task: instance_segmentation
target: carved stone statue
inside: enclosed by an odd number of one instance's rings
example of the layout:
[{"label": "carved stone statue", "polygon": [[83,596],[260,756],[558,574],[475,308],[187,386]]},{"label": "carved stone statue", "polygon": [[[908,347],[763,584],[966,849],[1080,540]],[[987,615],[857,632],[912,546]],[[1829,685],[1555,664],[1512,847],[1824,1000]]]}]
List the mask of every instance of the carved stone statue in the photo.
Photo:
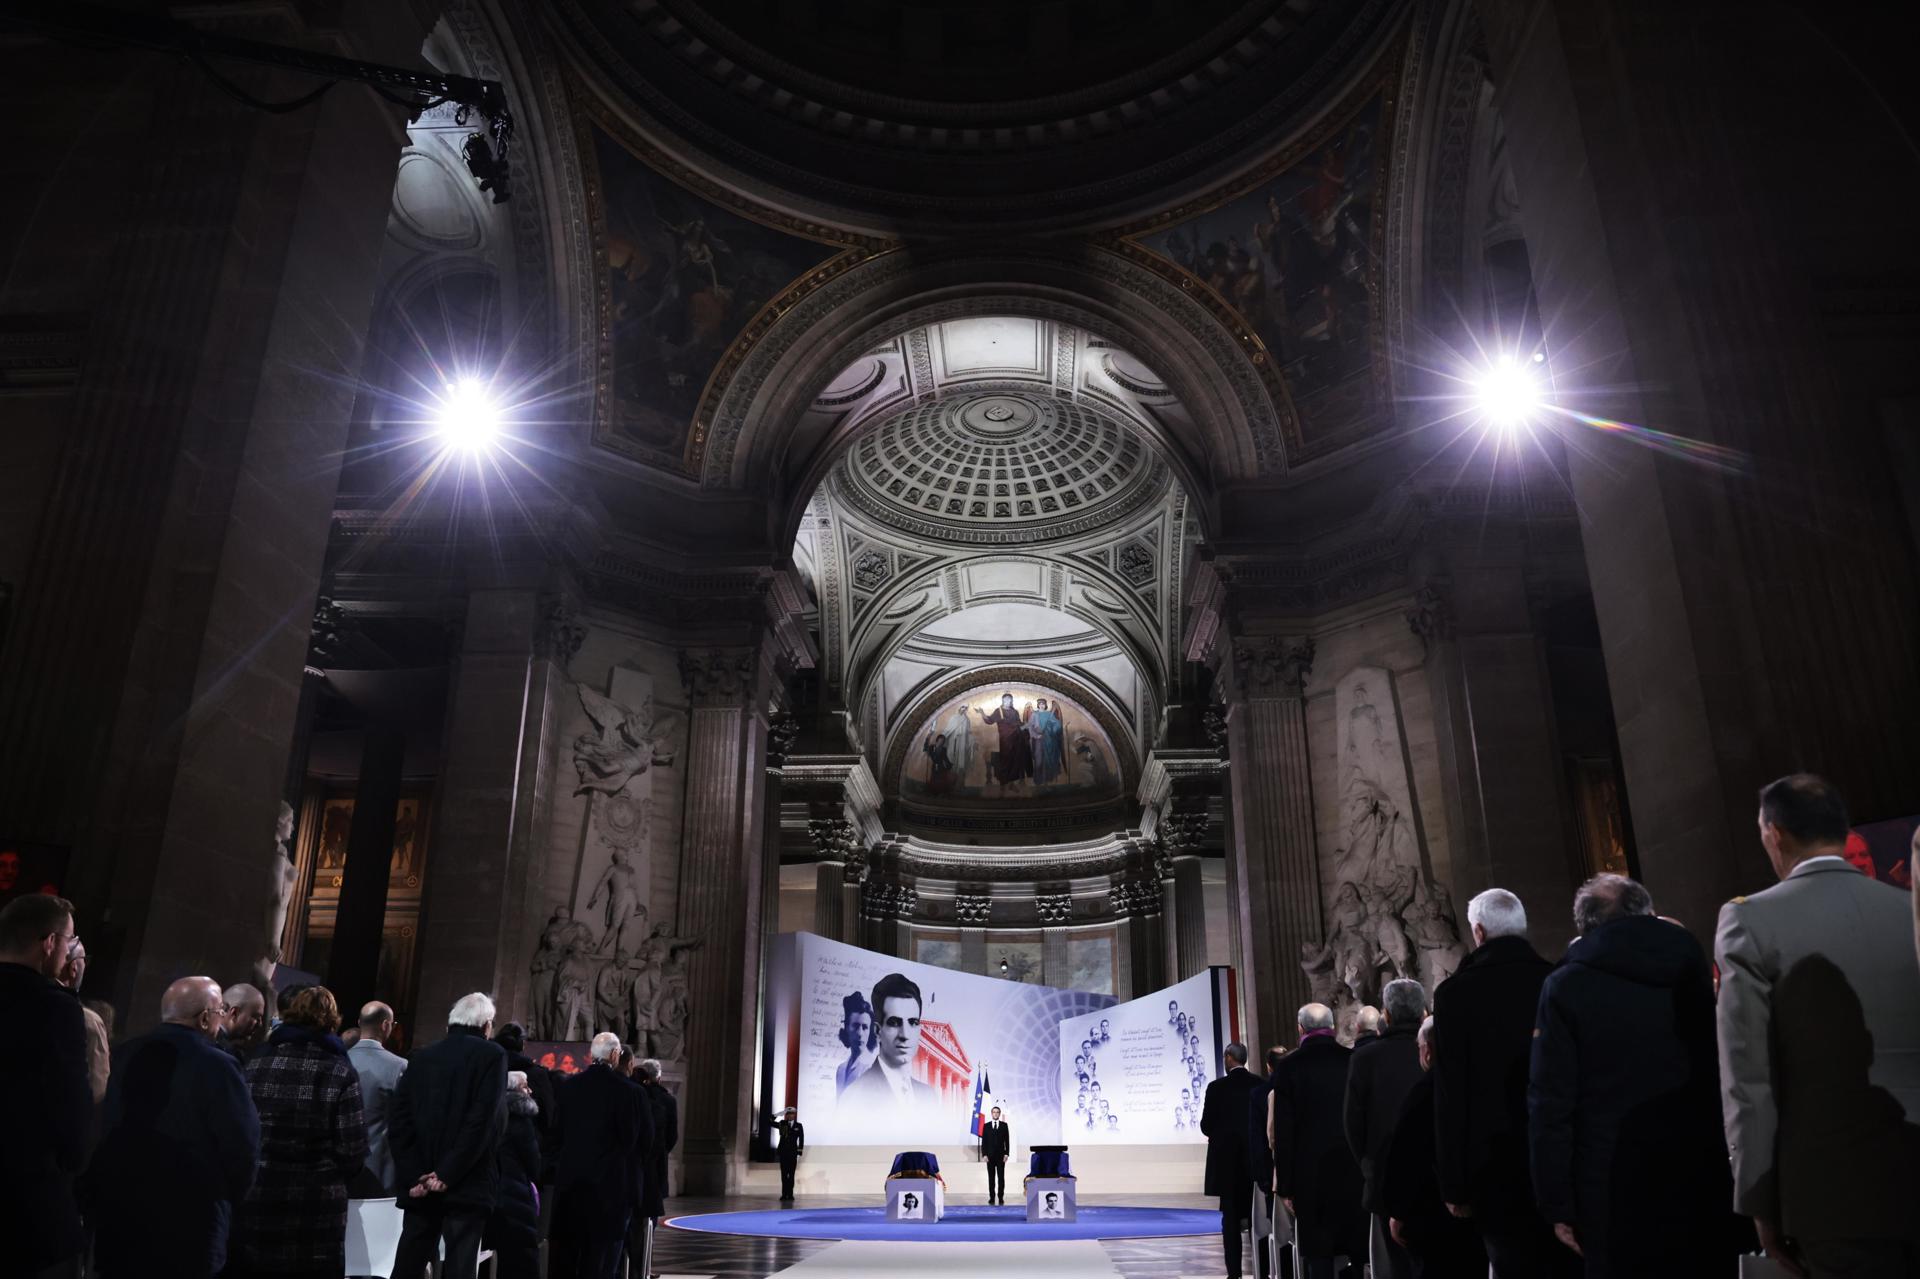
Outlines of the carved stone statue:
[{"label": "carved stone statue", "polygon": [[566,952],[571,949],[589,951],[593,948],[593,935],[589,926],[573,919],[571,909],[561,905],[553,913],[543,931],[530,964],[532,979],[530,996],[534,1038],[544,1040],[563,1040],[561,1004],[557,983]]},{"label": "carved stone statue", "polygon": [[583,707],[595,726],[595,732],[578,734],[574,744],[574,762],[579,783],[575,794],[596,793],[612,795],[622,790],[633,777],[647,771],[653,764],[670,765],[674,756],[659,749],[672,729],[675,718],[671,713],[656,715],[650,695],[632,712],[582,684],[578,690]]},{"label": "carved stone statue", "polygon": [[1333,1007],[1338,1003],[1343,988],[1335,970],[1336,958],[1332,947],[1328,944],[1307,942],[1300,947],[1302,969],[1308,979],[1312,1000]]},{"label": "carved stone statue", "polygon": [[1414,940],[1419,949],[1420,977],[1430,991],[1458,970],[1466,955],[1466,949],[1456,929],[1450,898],[1444,888],[1434,884],[1427,884],[1416,900],[1410,921]]},{"label": "carved stone statue", "polygon": [[653,1025],[648,1044],[653,1056],[663,1061],[681,1061],[684,1055],[685,1030],[688,1016],[686,987],[683,981],[669,978],[661,983],[654,1005],[652,1021]]},{"label": "carved stone statue", "polygon": [[705,939],[682,937],[669,933],[664,923],[656,924],[640,949],[640,957],[645,968],[663,978],[674,979],[684,984],[686,976],[684,952],[702,946]]},{"label": "carved stone statue", "polygon": [[592,1033],[594,965],[590,950],[582,946],[568,946],[563,952],[556,978],[557,1032],[553,1038],[567,1042],[579,1042],[587,1039]]},{"label": "carved stone statue", "polygon": [[629,954],[620,948],[598,974],[595,985],[595,1008],[597,1029],[613,1031],[631,1045],[634,1037],[629,1023],[635,974],[631,971]]},{"label": "carved stone statue", "polygon": [[1385,885],[1377,882],[1363,882],[1358,886],[1359,894],[1367,912],[1362,932],[1377,948],[1377,952],[1392,965],[1397,979],[1411,976],[1413,949],[1401,920],[1414,897],[1412,869],[1400,866]]},{"label": "carved stone statue", "polygon": [[271,981],[274,969],[284,958],[283,943],[297,872],[289,846],[294,832],[295,815],[291,806],[284,799],[279,805],[269,882],[270,895],[266,912],[263,957],[256,962],[253,975],[263,990],[271,990]]},{"label": "carved stone statue", "polygon": [[593,890],[587,904],[589,912],[605,900],[604,927],[598,942],[599,949],[604,952],[608,947],[633,953],[638,947],[628,947],[628,930],[633,927],[637,939],[645,935],[647,909],[641,902],[641,885],[638,871],[629,863],[627,853],[617,849],[611,852],[611,863]]}]

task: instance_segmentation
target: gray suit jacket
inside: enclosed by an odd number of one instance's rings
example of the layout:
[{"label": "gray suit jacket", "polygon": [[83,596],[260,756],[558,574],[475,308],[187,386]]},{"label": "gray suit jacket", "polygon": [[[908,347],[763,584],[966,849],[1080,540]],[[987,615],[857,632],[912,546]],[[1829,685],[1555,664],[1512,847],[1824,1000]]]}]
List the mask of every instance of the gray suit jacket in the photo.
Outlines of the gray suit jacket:
[{"label": "gray suit jacket", "polygon": [[1802,866],[1773,888],[1727,903],[1721,911],[1714,951],[1721,981],[1717,1009],[1723,1109],[1734,1173],[1736,1211],[1778,1221],[1786,1232],[1809,1240],[1914,1237],[1920,1230],[1909,1201],[1920,1178],[1920,978],[1907,895],[1836,861]]},{"label": "gray suit jacket", "polygon": [[359,1076],[369,1150],[365,1165],[389,1193],[394,1193],[397,1172],[389,1138],[389,1120],[395,1087],[407,1068],[407,1061],[372,1040],[360,1040],[349,1049],[349,1060]]}]

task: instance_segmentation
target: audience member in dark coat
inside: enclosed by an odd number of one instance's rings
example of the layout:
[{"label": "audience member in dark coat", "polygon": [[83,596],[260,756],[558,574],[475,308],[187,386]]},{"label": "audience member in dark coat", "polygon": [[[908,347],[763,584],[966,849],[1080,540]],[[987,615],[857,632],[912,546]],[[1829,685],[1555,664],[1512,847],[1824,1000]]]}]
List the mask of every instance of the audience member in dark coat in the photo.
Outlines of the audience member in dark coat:
[{"label": "audience member in dark coat", "polygon": [[54,980],[75,936],[71,903],[45,894],[29,894],[15,899],[0,914],[0,1075],[0,1131],[5,1133],[6,1154],[0,1161],[0,1245],[20,1274],[76,1273],[85,1238],[73,1191],[73,1178],[85,1165],[94,1110],[87,1072],[86,1030],[80,1002]]},{"label": "audience member in dark coat", "polygon": [[1334,1258],[1343,1256],[1356,1264],[1366,1259],[1366,1238],[1359,1171],[1342,1132],[1342,1106],[1351,1051],[1334,1039],[1334,1015],[1324,1004],[1308,1004],[1299,1011],[1301,1042],[1275,1069],[1271,1109],[1271,1140],[1278,1192],[1288,1203],[1296,1224],[1296,1249],[1306,1279],[1334,1274]]},{"label": "audience member in dark coat", "polygon": [[1273,1071],[1285,1055],[1285,1050],[1277,1046],[1268,1050],[1263,1064],[1265,1073],[1248,1096],[1248,1164],[1252,1187],[1251,1212],[1253,1223],[1251,1233],[1260,1279],[1269,1279],[1271,1271],[1271,1249],[1268,1240],[1273,1220],[1273,1183],[1274,1167],[1268,1137],[1268,1098],[1271,1092]]},{"label": "audience member in dark coat", "polygon": [[233,1206],[246,1198],[260,1154],[260,1126],[252,1096],[233,1057],[215,1042],[224,1018],[222,990],[210,977],[190,977],[174,982],[163,995],[160,1027],[123,1045],[116,1054],[104,1107],[105,1136],[81,1185],[95,1244],[95,1269],[102,1276],[146,1276],[163,1271],[174,1279],[198,1279],[219,1274],[225,1267]]},{"label": "audience member in dark coat", "polygon": [[1714,1003],[1710,966],[1701,947],[1682,927],[1654,917],[1651,898],[1640,884],[1619,875],[1600,875],[1589,881],[1576,896],[1575,919],[1581,935],[1541,992],[1529,1090],[1532,1167],[1539,1209],[1565,1245],[1583,1255],[1588,1279],[1730,1279],[1737,1270],[1730,1166],[1720,1110]]},{"label": "audience member in dark coat", "polygon": [[247,1062],[244,1073],[261,1123],[261,1156],[254,1183],[235,1214],[229,1250],[230,1276],[311,1276],[315,1279],[335,1279],[344,1273],[349,1181],[361,1170],[368,1152],[361,1088],[344,1046],[335,1034],[341,1021],[333,994],[323,986],[309,986],[291,1000],[281,1023]]},{"label": "audience member in dark coat", "polygon": [[474,1279],[485,1222],[495,1206],[499,1187],[498,1147],[506,1125],[506,1053],[489,1041],[495,1009],[491,998],[478,992],[461,997],[449,1012],[446,1037],[413,1053],[393,1097],[389,1137],[397,1171],[398,1205],[406,1213],[392,1279],[418,1279],[444,1246],[446,1261],[439,1274],[456,1279]]},{"label": "audience member in dark coat", "polygon": [[1223,1051],[1225,1074],[1207,1085],[1200,1124],[1208,1143],[1205,1170],[1204,1193],[1220,1198],[1222,1238],[1228,1279],[1241,1277],[1243,1223],[1250,1217],[1253,1186],[1249,1158],[1250,1098],[1262,1081],[1246,1069],[1247,1051],[1244,1045],[1231,1042]]},{"label": "audience member in dark coat", "polygon": [[559,1083],[557,1091],[556,1203],[550,1231],[549,1279],[611,1279],[625,1244],[627,1227],[642,1197],[645,1165],[654,1139],[651,1109],[640,1089],[619,1075],[612,1064],[620,1051],[618,1036],[602,1031],[590,1044],[590,1066],[584,1071]]},{"label": "audience member in dark coat", "polygon": [[1411,1259],[1391,1237],[1381,1195],[1386,1149],[1407,1093],[1423,1075],[1416,1036],[1426,1013],[1426,993],[1417,981],[1403,979],[1388,983],[1383,993],[1382,1030],[1374,1042],[1355,1049],[1350,1064],[1344,1101],[1344,1130],[1348,1145],[1360,1166],[1363,1181],[1362,1204],[1371,1217],[1369,1243],[1374,1279],[1404,1279],[1411,1274]]},{"label": "audience member in dark coat", "polygon": [[1442,1200],[1435,1168],[1435,1135],[1432,1019],[1422,1025],[1418,1038],[1419,1059],[1424,1072],[1409,1092],[1397,1118],[1386,1153],[1380,1185],[1382,1210],[1388,1215],[1390,1234],[1411,1255],[1414,1279],[1486,1279],[1489,1263],[1472,1220],[1453,1216]]},{"label": "audience member in dark coat", "polygon": [[507,1022],[494,1034],[493,1039],[506,1053],[506,1067],[509,1072],[518,1071],[526,1075],[531,1096],[539,1111],[533,1123],[541,1136],[543,1153],[550,1151],[548,1132],[554,1110],[554,1082],[552,1072],[531,1059],[525,1052],[525,1029],[517,1022]]},{"label": "audience member in dark coat", "polygon": [[649,1107],[654,1129],[645,1171],[645,1182],[641,1193],[642,1215],[657,1220],[664,1215],[665,1201],[669,1194],[668,1173],[670,1152],[677,1146],[678,1128],[678,1101],[660,1080],[661,1067],[657,1060],[647,1059],[640,1063],[637,1074]]},{"label": "audience member in dark coat", "polygon": [[1436,1063],[1434,1070],[1437,1169],[1443,1198],[1457,1214],[1469,1215],[1479,1229],[1497,1279],[1535,1279],[1579,1273],[1576,1260],[1558,1241],[1535,1209],[1529,1173],[1527,1141],[1527,1080],[1540,988],[1552,966],[1528,944],[1526,909],[1514,894],[1496,887],[1479,894],[1468,904],[1468,920],[1476,948],[1434,993]]},{"label": "audience member in dark coat", "polygon": [[485,1243],[496,1255],[497,1279],[537,1279],[539,1271],[539,1193],[536,1186],[542,1163],[536,1121],[538,1108],[525,1073],[511,1070],[508,1074],[506,1127],[498,1149],[499,1193],[485,1228]]}]

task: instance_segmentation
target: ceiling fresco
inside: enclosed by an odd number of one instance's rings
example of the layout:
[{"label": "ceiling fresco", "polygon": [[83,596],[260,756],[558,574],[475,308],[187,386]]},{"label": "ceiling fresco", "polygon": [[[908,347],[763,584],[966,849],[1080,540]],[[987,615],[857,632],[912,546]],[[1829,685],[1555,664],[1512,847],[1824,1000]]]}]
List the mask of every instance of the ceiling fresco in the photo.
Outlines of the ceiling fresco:
[{"label": "ceiling fresco", "polygon": [[1391,373],[1385,338],[1381,271],[1397,59],[1390,59],[1327,122],[1247,178],[1129,228],[1115,247],[1185,282],[1186,287],[1204,286],[1204,298],[1241,336],[1284,412],[1290,459],[1305,460],[1383,428],[1392,422]]}]

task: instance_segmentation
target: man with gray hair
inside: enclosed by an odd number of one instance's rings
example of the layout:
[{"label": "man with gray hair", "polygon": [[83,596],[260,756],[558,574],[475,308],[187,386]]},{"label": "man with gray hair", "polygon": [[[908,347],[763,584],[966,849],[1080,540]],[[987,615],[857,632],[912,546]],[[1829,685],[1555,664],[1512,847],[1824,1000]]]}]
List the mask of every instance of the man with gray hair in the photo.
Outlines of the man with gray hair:
[{"label": "man with gray hair", "polygon": [[617,1267],[631,1221],[644,1199],[644,1168],[654,1143],[652,1114],[641,1090],[615,1069],[622,1047],[618,1035],[602,1031],[590,1040],[588,1069],[560,1081],[556,1088],[555,1206],[551,1230],[549,1279],[610,1279]]},{"label": "man with gray hair", "polygon": [[1728,1153],[1719,1113],[1712,976],[1704,951],[1684,928],[1654,916],[1652,898],[1639,883],[1618,874],[1594,876],[1577,892],[1574,914],[1582,935],[1543,985],[1534,1033],[1529,1090],[1531,1168],[1539,1209],[1569,1253],[1583,1257],[1588,1279],[1732,1276],[1738,1263]]},{"label": "man with gray hair", "polygon": [[1354,1036],[1353,1048],[1357,1049],[1379,1038],[1382,1013],[1380,1008],[1369,1005],[1364,1005],[1358,1009],[1353,1022]]},{"label": "man with gray hair", "polygon": [[1362,1205],[1372,1217],[1369,1248],[1374,1279],[1412,1279],[1412,1258],[1390,1237],[1384,1200],[1386,1149],[1405,1098],[1423,1074],[1416,1035],[1427,1013],[1426,990],[1415,980],[1401,979],[1389,982],[1382,992],[1382,1029],[1377,1039],[1355,1048],[1348,1072],[1344,1104],[1344,1128],[1347,1144],[1362,1170]]},{"label": "man with gray hair", "polygon": [[1356,1263],[1366,1255],[1360,1172],[1346,1143],[1341,1116],[1346,1079],[1353,1052],[1336,1040],[1334,1011],[1322,1003],[1309,1003],[1298,1011],[1299,1046],[1280,1060],[1273,1072],[1269,1103],[1269,1134],[1275,1171],[1275,1188],[1295,1221],[1295,1249],[1300,1279],[1333,1279],[1337,1257]]},{"label": "man with gray hair", "polygon": [[478,992],[462,997],[449,1012],[446,1037],[414,1053],[395,1089],[390,1116],[390,1144],[395,1162],[398,1205],[406,1215],[392,1274],[394,1279],[419,1279],[444,1242],[445,1263],[439,1274],[455,1279],[475,1279],[483,1227],[498,1198],[498,1149],[506,1123],[506,1056],[489,1038],[496,1009],[490,996]]},{"label": "man with gray hair", "polygon": [[1540,990],[1552,966],[1529,945],[1527,911],[1513,892],[1493,887],[1470,899],[1467,912],[1474,949],[1434,994],[1436,1157],[1441,1194],[1455,1218],[1471,1218],[1478,1226],[1497,1279],[1526,1279],[1579,1274],[1578,1259],[1560,1245],[1535,1208],[1529,1171],[1526,1081]]},{"label": "man with gray hair", "polygon": [[1419,1279],[1487,1279],[1488,1261],[1472,1221],[1450,1215],[1441,1197],[1435,1170],[1435,1115],[1433,1103],[1434,1021],[1430,1016],[1421,1025],[1417,1038],[1419,1062],[1422,1071],[1401,1107],[1386,1153],[1381,1198],[1392,1240],[1411,1256]]}]

